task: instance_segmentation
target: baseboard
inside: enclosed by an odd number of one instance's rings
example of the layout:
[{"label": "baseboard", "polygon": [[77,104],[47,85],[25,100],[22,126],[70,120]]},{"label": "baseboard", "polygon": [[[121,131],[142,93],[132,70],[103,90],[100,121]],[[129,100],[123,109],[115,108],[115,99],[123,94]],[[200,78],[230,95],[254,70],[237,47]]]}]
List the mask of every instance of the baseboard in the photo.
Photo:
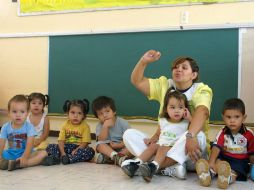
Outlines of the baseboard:
[{"label": "baseboard", "polygon": [[[49,136],[54,137],[58,137],[59,135],[59,131],[51,130],[50,129]],[[95,133],[91,133],[91,138],[92,140],[96,140],[96,134]]]}]

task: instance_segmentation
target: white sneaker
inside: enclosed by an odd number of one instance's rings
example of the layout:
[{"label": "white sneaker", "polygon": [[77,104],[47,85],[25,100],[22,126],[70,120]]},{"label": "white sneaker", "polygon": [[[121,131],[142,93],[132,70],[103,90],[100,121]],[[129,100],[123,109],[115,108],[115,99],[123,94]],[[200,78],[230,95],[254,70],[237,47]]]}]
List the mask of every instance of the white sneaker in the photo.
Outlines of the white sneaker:
[{"label": "white sneaker", "polygon": [[[121,168],[122,168],[127,165],[128,165],[132,162],[139,162],[133,159],[126,159],[128,160],[124,160],[121,164]],[[134,176],[141,176],[141,172],[140,172],[139,168],[138,168],[135,173]],[[138,165],[140,164],[138,163],[137,163]]]},{"label": "white sneaker", "polygon": [[175,177],[179,179],[186,179],[187,173],[186,169],[186,165],[184,164],[182,165],[178,163],[176,164],[166,168],[163,170],[161,172],[162,175],[166,175],[171,177]]},{"label": "white sneaker", "polygon": [[126,165],[128,165],[132,162],[137,162],[133,159],[128,159],[124,160],[121,164],[121,168],[122,167]]}]

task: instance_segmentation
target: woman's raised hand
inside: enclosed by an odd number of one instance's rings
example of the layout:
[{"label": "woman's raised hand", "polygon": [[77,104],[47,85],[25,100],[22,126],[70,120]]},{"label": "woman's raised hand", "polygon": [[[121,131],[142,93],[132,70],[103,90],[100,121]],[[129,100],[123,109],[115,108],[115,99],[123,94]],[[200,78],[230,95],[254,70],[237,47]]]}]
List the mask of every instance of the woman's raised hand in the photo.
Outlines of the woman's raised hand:
[{"label": "woman's raised hand", "polygon": [[158,51],[154,50],[150,50],[148,51],[142,56],[141,61],[142,61],[148,64],[149,63],[154,62],[160,59],[161,55],[162,54]]}]

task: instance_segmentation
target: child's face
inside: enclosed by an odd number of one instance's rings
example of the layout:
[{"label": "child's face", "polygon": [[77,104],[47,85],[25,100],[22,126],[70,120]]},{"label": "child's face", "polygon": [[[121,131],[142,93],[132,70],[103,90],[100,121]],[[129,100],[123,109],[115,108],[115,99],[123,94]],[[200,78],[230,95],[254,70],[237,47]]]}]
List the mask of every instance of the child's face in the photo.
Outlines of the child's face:
[{"label": "child's face", "polygon": [[42,113],[43,109],[43,104],[42,100],[38,99],[33,99],[30,103],[30,108],[32,113],[34,114],[38,114]]},{"label": "child's face", "polygon": [[107,120],[115,118],[116,112],[112,112],[114,111],[108,106],[107,106],[103,108],[102,109],[97,111],[97,113],[98,119],[99,119],[101,123],[104,123],[105,120]]},{"label": "child's face", "polygon": [[28,113],[28,108],[26,102],[12,102],[10,105],[9,116],[14,126],[18,127],[22,125],[25,121],[27,117]]},{"label": "child's face", "polygon": [[68,113],[68,117],[69,119],[73,125],[79,125],[82,121],[84,118],[84,114],[81,109],[80,107],[76,106],[71,106],[69,111]]},{"label": "child's face", "polygon": [[225,110],[224,114],[223,115],[223,119],[226,125],[231,131],[234,134],[238,133],[238,131],[239,131],[241,127],[243,122],[245,121],[246,117],[246,115],[243,115],[239,110],[233,109],[228,109],[230,110]]},{"label": "child's face", "polygon": [[169,99],[167,107],[167,112],[171,121],[175,122],[179,122],[183,117],[185,113],[185,105],[183,100],[180,100],[180,101],[173,97]]}]

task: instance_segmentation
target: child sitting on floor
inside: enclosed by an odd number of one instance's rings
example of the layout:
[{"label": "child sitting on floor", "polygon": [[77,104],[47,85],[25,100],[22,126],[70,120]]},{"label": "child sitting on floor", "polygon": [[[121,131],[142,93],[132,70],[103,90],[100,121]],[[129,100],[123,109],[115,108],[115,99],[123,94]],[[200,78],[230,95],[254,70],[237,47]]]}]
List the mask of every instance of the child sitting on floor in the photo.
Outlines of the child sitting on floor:
[{"label": "child sitting on floor", "polygon": [[249,170],[249,161],[251,161],[253,165],[254,147],[254,136],[252,130],[245,127],[243,123],[246,118],[245,110],[245,106],[242,100],[237,98],[233,98],[225,101],[222,113],[223,115],[223,119],[225,123],[225,127],[218,132],[216,139],[217,140],[213,143],[211,153],[209,160],[201,159],[197,161],[196,166],[197,175],[198,175],[201,186],[210,186],[212,177],[218,174],[218,178],[217,183],[218,187],[222,189],[227,189],[228,185],[232,183],[236,180],[241,181],[246,181]]},{"label": "child sitting on floor", "polygon": [[[11,121],[4,124],[1,129],[0,142],[0,170],[6,170],[11,171],[17,169],[38,165],[46,155],[43,151],[33,151],[34,138],[37,134],[33,125],[26,121],[29,109],[29,102],[26,96],[22,95],[17,95],[9,100],[8,105],[8,114]],[[8,148],[4,150],[5,144],[7,140],[8,144]]]},{"label": "child sitting on floor", "polygon": [[28,114],[27,121],[34,125],[34,127],[37,133],[37,136],[35,137],[34,144],[34,148],[37,150],[45,150],[48,144],[47,140],[49,133],[50,129],[50,125],[49,120],[47,116],[47,114],[44,110],[44,107],[48,105],[49,101],[49,99],[48,95],[44,95],[40,93],[31,93],[28,97],[30,104],[30,113]]},{"label": "child sitting on floor", "polygon": [[126,156],[130,155],[128,151],[125,147],[122,137],[124,132],[130,127],[127,121],[117,116],[116,115],[116,109],[114,101],[110,98],[105,96],[100,96],[95,99],[92,104],[92,110],[94,114],[99,120],[99,122],[96,128],[96,134],[97,138],[96,149],[99,154],[96,161],[97,164],[105,164],[105,163],[118,165],[120,166],[122,162],[126,157]]},{"label": "child sitting on floor", "polygon": [[65,165],[68,164],[72,164],[78,162],[83,162],[92,160],[94,156],[95,152],[92,148],[88,146],[91,142],[91,138],[90,129],[89,125],[85,121],[86,115],[89,109],[89,104],[88,100],[84,99],[85,100],[73,100],[71,101],[67,100],[64,104],[63,109],[67,114],[68,120],[64,123],[62,128],[60,131],[58,139],[58,144],[49,144],[46,149],[48,156],[43,160],[42,165],[46,165],[46,166],[58,164],[61,162]]}]

